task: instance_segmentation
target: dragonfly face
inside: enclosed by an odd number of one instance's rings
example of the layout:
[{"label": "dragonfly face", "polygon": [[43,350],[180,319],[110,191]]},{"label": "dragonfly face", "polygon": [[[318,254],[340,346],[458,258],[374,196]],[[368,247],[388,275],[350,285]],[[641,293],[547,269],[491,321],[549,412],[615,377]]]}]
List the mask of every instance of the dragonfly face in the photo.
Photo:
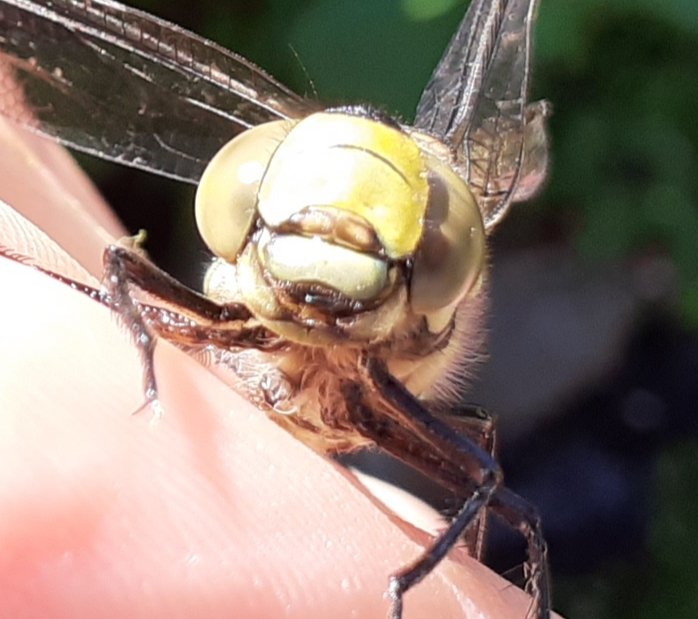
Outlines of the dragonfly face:
[{"label": "dragonfly face", "polygon": [[429,140],[422,135],[422,144],[396,126],[339,111],[314,114],[298,122],[276,121],[250,129],[224,147],[206,168],[197,192],[196,213],[200,231],[212,252],[219,257],[209,272],[204,289],[208,296],[222,302],[244,302],[265,326],[299,344],[365,347],[397,340],[408,343],[413,335],[426,327],[436,338],[449,327],[457,304],[479,283],[484,262],[485,236],[480,211],[466,184],[428,148]]},{"label": "dragonfly face", "polygon": [[[480,409],[457,404],[467,365],[480,349],[486,285],[485,238],[514,202],[532,196],[544,180],[547,165],[546,104],[527,102],[532,31],[537,4],[536,0],[474,0],[419,101],[414,127],[402,126],[370,108],[347,107],[322,111],[285,88],[249,62],[170,24],[111,1],[45,0],[1,0],[0,5],[0,60],[13,74],[0,93],[0,112],[85,152],[197,184],[196,217],[201,234],[215,256],[204,283],[204,296],[187,289],[128,247],[111,246],[105,252],[106,286],[99,299],[120,313],[143,356],[146,400],[158,400],[152,351],[159,335],[188,350],[216,350],[215,359],[234,370],[249,398],[271,412],[278,423],[323,454],[375,444],[438,481],[462,498],[462,506],[451,524],[415,562],[390,577],[391,618],[402,617],[402,594],[423,579],[467,530],[470,547],[479,555],[482,545],[478,523],[486,508],[525,535],[529,554],[527,590],[533,595],[530,617],[549,617],[544,541],[535,511],[501,485],[501,473],[493,455],[492,421]],[[165,308],[149,304],[162,299]]]}]

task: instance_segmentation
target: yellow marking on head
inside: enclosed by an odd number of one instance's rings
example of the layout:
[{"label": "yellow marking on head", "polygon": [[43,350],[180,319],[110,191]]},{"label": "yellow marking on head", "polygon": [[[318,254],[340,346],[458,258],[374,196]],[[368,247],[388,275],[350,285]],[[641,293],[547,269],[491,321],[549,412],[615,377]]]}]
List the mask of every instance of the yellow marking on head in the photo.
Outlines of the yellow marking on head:
[{"label": "yellow marking on head", "polygon": [[423,232],[423,224],[428,198],[427,170],[419,149],[412,139],[397,129],[369,119],[338,113],[316,113],[298,123],[275,152],[260,186],[258,208],[265,222],[272,227],[278,226],[306,207],[332,206],[359,215],[372,225],[388,256],[399,259],[408,256],[416,249]]}]

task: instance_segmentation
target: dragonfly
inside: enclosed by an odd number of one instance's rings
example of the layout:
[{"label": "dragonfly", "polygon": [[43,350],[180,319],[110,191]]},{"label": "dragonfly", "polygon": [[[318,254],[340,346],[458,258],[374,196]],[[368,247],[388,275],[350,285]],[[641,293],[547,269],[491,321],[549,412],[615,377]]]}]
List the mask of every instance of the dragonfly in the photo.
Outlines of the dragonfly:
[{"label": "dragonfly", "polygon": [[158,390],[153,354],[159,337],[232,369],[245,395],[282,427],[320,453],[330,456],[376,446],[444,486],[460,499],[458,512],[419,557],[387,576],[390,619],[402,618],[405,593],[424,579],[461,539],[479,559],[485,543],[485,517],[489,513],[525,536],[527,550],[525,590],[531,595],[529,618],[546,619],[551,615],[545,540],[537,511],[504,485],[494,451],[495,420],[479,406],[462,405],[463,376],[483,345],[483,318],[487,297],[486,240],[514,203],[529,199],[543,186],[548,168],[547,102],[528,102],[537,0],[473,0],[420,98],[412,127],[369,105],[323,106],[298,95],[246,59],[166,21],[110,0],[1,0],[0,5],[0,65],[8,75],[0,83],[0,114],[65,144],[92,155],[197,185],[195,208],[198,229],[213,256],[200,293],[186,287],[147,260],[138,237],[105,248],[103,289],[97,290],[54,272],[45,272],[110,307],[129,330],[142,357],[145,401],[157,410]]}]

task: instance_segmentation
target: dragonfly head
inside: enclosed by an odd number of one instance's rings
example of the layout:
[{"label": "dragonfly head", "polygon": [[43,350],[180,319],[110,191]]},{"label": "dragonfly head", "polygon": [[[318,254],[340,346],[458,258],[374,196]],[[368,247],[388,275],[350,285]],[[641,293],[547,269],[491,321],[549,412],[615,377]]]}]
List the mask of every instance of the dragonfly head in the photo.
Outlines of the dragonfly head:
[{"label": "dragonfly head", "polygon": [[[479,283],[484,264],[485,235],[480,212],[470,191],[425,136],[409,135],[398,127],[347,113],[321,112],[299,121],[276,121],[250,129],[227,144],[210,163],[201,180],[196,201],[197,224],[206,243],[220,259],[207,278],[207,293],[221,300],[243,302],[268,326],[293,340],[311,344],[338,341],[361,344],[390,338],[398,328],[437,316],[441,329],[459,301]],[[231,292],[221,291],[230,285],[231,277],[236,281]]]}]

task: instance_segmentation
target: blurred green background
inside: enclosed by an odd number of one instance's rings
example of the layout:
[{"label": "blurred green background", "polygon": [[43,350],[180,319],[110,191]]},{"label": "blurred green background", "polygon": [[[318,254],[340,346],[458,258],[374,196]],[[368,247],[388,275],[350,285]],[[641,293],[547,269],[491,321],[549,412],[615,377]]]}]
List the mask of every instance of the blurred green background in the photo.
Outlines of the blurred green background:
[{"label": "blurred green background", "polygon": [[[572,224],[579,249],[591,259],[613,259],[650,246],[669,252],[680,269],[682,320],[698,328],[698,208],[698,119],[698,4],[692,0],[543,0],[538,22],[533,96],[553,100],[554,171],[548,189],[533,208]],[[198,32],[251,59],[298,92],[330,103],[359,101],[375,103],[409,122],[425,83],[468,4],[458,0],[354,0],[350,3],[316,0],[202,0],[196,3],[143,0],[131,3]]]},{"label": "blurred green background", "polygon": [[[668,256],[677,283],[672,304],[663,308],[661,321],[682,344],[693,339],[698,328],[698,2],[691,0],[542,0],[537,30],[533,97],[550,99],[555,113],[551,120],[553,172],[546,190],[530,204],[518,206],[498,233],[497,244],[504,248],[525,248],[551,243],[568,245],[586,269],[632,264],[649,256]],[[461,0],[259,0],[211,0],[189,1],[143,0],[132,4],[204,35],[249,58],[296,91],[329,102],[371,102],[409,122],[422,89],[468,5]],[[645,474],[637,483],[642,486],[636,497],[640,535],[621,553],[612,550],[575,571],[575,546],[551,542],[555,609],[572,618],[698,617],[698,453],[694,419],[689,420],[684,431],[632,455]],[[200,275],[202,250],[194,245],[187,255],[181,248],[194,229],[191,213],[192,189],[137,173],[129,181],[106,165],[89,163],[108,197],[133,230],[144,226],[152,232],[149,247],[161,264],[191,281]],[[695,351],[687,357],[688,375],[698,379]],[[683,404],[698,409],[696,400]]]}]

